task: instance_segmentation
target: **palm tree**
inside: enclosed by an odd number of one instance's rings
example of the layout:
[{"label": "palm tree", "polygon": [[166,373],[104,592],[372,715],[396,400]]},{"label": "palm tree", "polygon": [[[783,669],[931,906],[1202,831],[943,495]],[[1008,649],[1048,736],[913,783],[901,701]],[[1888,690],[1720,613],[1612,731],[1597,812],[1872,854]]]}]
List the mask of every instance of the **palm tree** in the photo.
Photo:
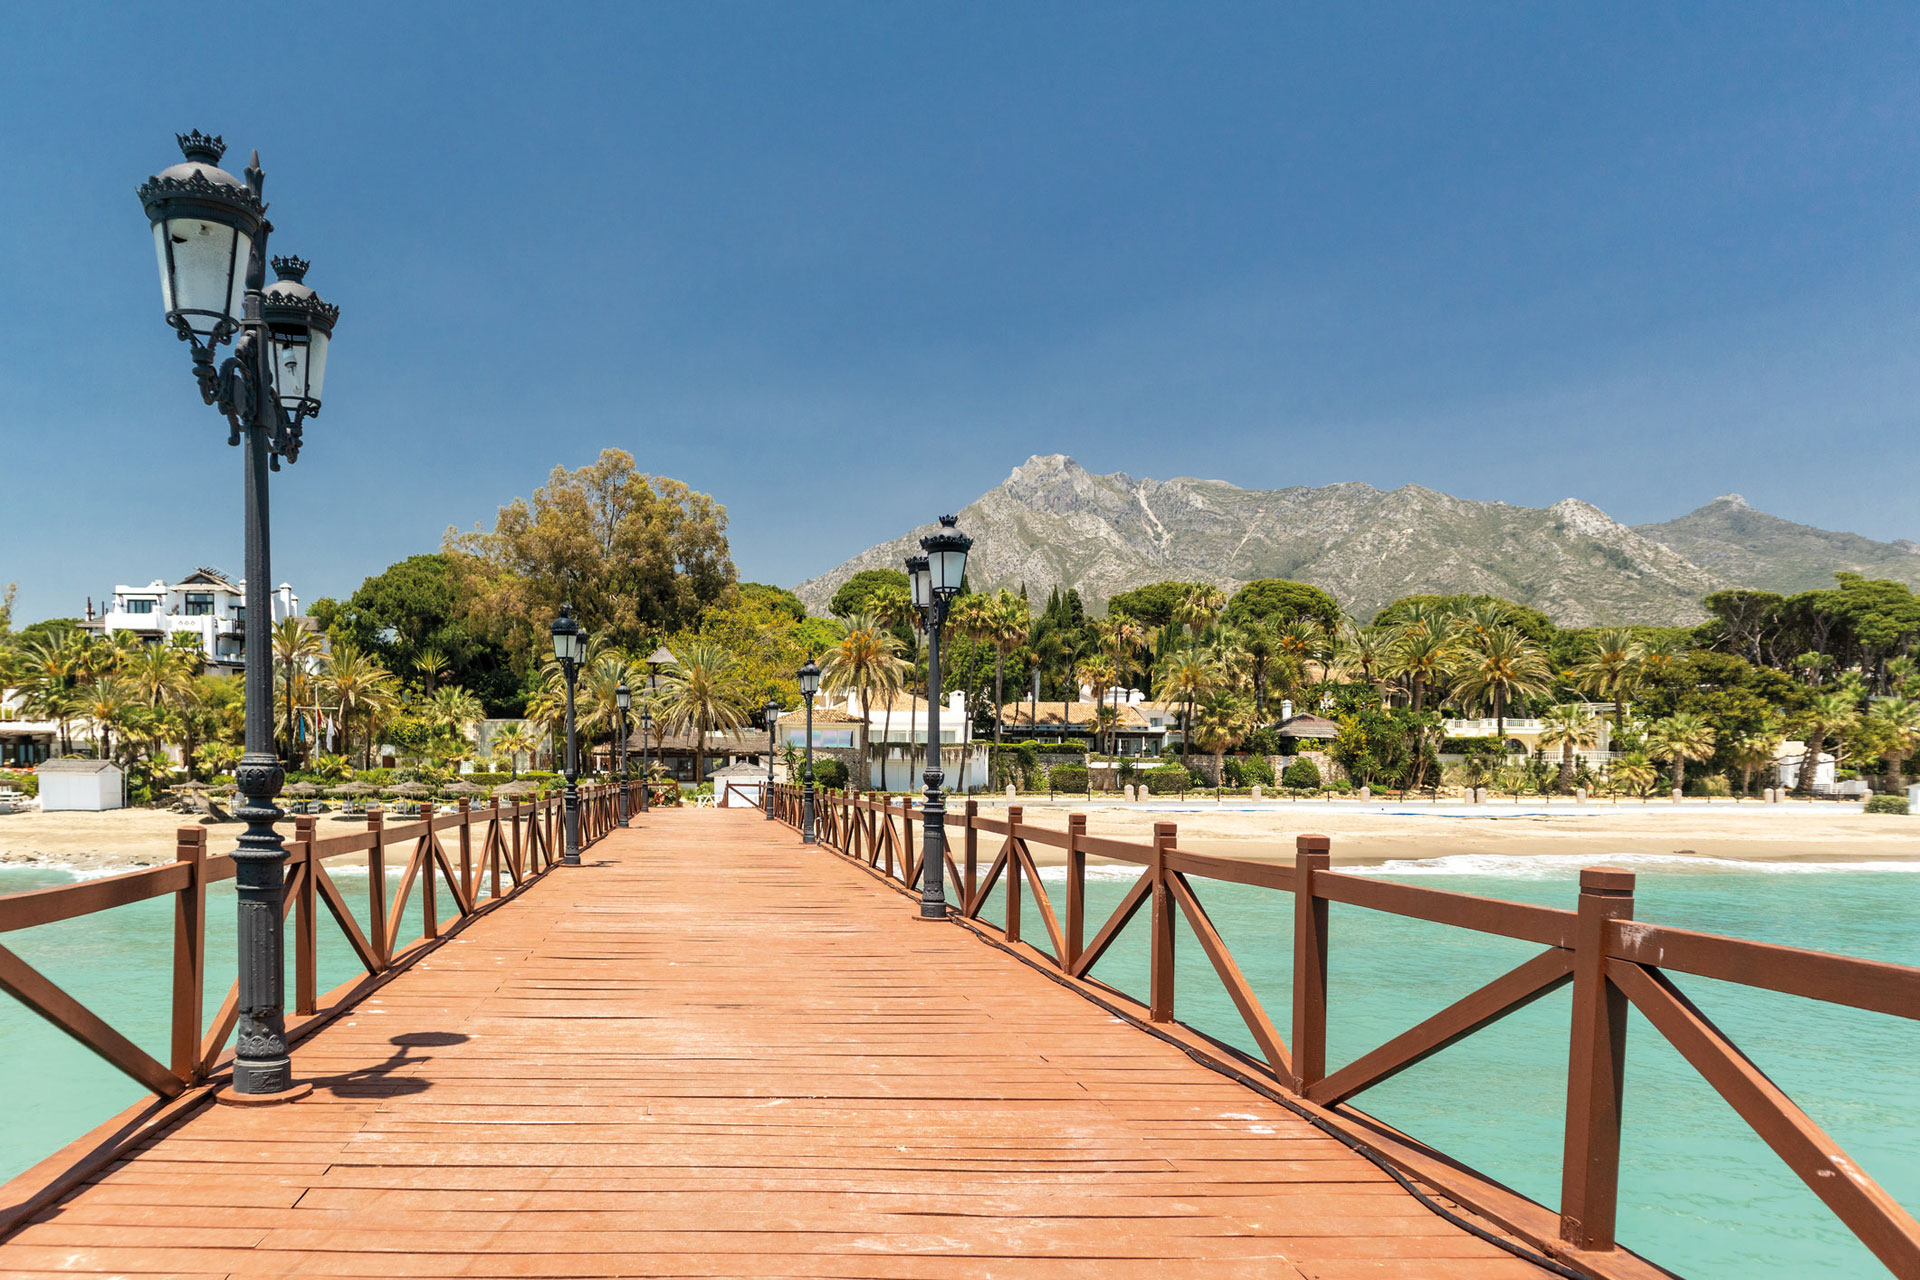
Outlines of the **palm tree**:
[{"label": "palm tree", "polygon": [[1490,701],[1497,721],[1497,734],[1504,745],[1506,710],[1512,700],[1542,695],[1551,688],[1551,674],[1545,654],[1515,628],[1498,625],[1488,630],[1469,630],[1462,634],[1462,646],[1456,661],[1457,693],[1470,700]]},{"label": "palm tree", "polygon": [[[1089,690],[1096,707],[1103,707],[1106,693],[1115,683],[1116,678],[1113,660],[1103,653],[1097,653],[1080,663],[1080,678],[1089,686]],[[1063,711],[1063,735],[1068,731],[1070,713]],[[1098,711],[1092,726],[1098,733]]]},{"label": "palm tree", "polygon": [[79,693],[77,708],[78,714],[91,721],[94,727],[99,759],[113,758],[113,733],[128,720],[131,713],[141,704],[136,693],[123,679],[113,676],[105,676],[89,681]]},{"label": "palm tree", "polygon": [[435,728],[442,731],[451,738],[466,742],[468,730],[485,719],[484,709],[477,698],[466,690],[456,685],[445,685],[436,690],[428,706],[428,713]]},{"label": "palm tree", "polygon": [[1903,789],[1903,766],[1920,746],[1920,702],[1906,697],[1890,697],[1872,704],[1865,721],[1865,727],[1873,739],[1881,748],[1880,753],[1888,763],[1887,779],[1889,790],[1897,793]]},{"label": "palm tree", "polygon": [[1836,739],[1852,731],[1860,723],[1853,697],[1844,691],[1834,690],[1815,695],[1797,719],[1806,743],[1794,790],[1803,795],[1810,795],[1822,748],[1829,739]]},{"label": "palm tree", "polygon": [[1213,692],[1219,682],[1219,673],[1197,646],[1184,646],[1174,650],[1163,659],[1160,689],[1169,700],[1184,703],[1182,752],[1183,760],[1190,756],[1194,707],[1196,702]]},{"label": "palm tree", "polygon": [[[849,618],[846,632],[827,654],[822,665],[822,686],[830,691],[855,694],[862,711],[862,760],[871,759],[870,706],[874,697],[887,700],[882,739],[890,735],[891,702],[903,683],[904,665],[897,655],[897,641],[872,613],[862,613]],[[881,784],[885,788],[885,760],[881,764]]]},{"label": "palm tree", "polygon": [[1634,751],[1626,753],[1612,765],[1609,771],[1610,782],[1616,782],[1629,788],[1645,802],[1647,793],[1658,775],[1644,752]]},{"label": "palm tree", "polygon": [[1773,762],[1781,740],[1780,733],[1769,728],[1737,735],[1728,744],[1731,763],[1741,770],[1742,779],[1740,793],[1745,796],[1751,789],[1751,779],[1754,772],[1769,765]]},{"label": "palm tree", "polygon": [[1411,710],[1417,713],[1424,711],[1426,692],[1438,688],[1456,658],[1454,637],[1444,629],[1423,623],[1419,626],[1404,624],[1386,651],[1384,672],[1408,681]]},{"label": "palm tree", "polygon": [[1557,786],[1562,793],[1569,789],[1577,748],[1591,744],[1598,738],[1599,722],[1580,703],[1567,703],[1552,707],[1541,717],[1542,729],[1538,739],[1540,746],[1545,749],[1560,748],[1561,757]]},{"label": "palm tree", "polygon": [[750,717],[744,673],[733,653],[719,644],[697,638],[676,654],[680,661],[664,675],[662,694],[667,717],[678,727],[691,728],[696,732],[696,784],[705,781],[705,754],[708,735],[716,729],[731,730],[746,726]]},{"label": "palm tree", "polygon": [[511,780],[516,780],[520,754],[528,756],[530,768],[534,753],[538,750],[539,739],[520,722],[513,722],[506,725],[492,737],[494,751],[506,754],[510,764]]},{"label": "palm tree", "polygon": [[1176,605],[1174,615],[1176,622],[1184,624],[1195,637],[1210,629],[1226,606],[1226,599],[1220,588],[1211,584],[1193,584]]},{"label": "palm tree", "polygon": [[1236,643],[1244,655],[1253,686],[1255,699],[1254,714],[1256,719],[1264,724],[1266,718],[1264,709],[1269,678],[1276,661],[1284,659],[1274,628],[1265,619],[1255,619],[1238,629]]},{"label": "palm tree", "polygon": [[1646,735],[1647,751],[1653,759],[1671,761],[1673,767],[1672,786],[1676,792],[1684,790],[1685,764],[1691,760],[1705,760],[1713,754],[1717,739],[1716,732],[1701,714],[1682,711],[1651,724]]},{"label": "palm tree", "polygon": [[1338,651],[1343,665],[1351,672],[1357,672],[1362,681],[1374,687],[1378,694],[1381,690],[1381,678],[1391,659],[1392,633],[1380,628],[1358,626],[1349,618],[1338,640]]},{"label": "palm tree", "polygon": [[1210,695],[1200,706],[1193,721],[1192,736],[1194,743],[1212,755],[1214,763],[1213,779],[1216,787],[1223,785],[1224,754],[1243,735],[1245,720],[1245,710],[1239,699],[1230,693],[1223,691]]},{"label": "palm tree", "polygon": [[1614,708],[1614,726],[1616,734],[1624,731],[1625,702],[1637,688],[1647,672],[1647,648],[1628,627],[1611,627],[1594,632],[1588,652],[1570,669],[1569,674],[1580,688],[1594,696],[1612,701]]},{"label": "palm tree", "polygon": [[376,717],[392,706],[396,691],[396,681],[372,655],[364,653],[350,642],[337,643],[324,662],[321,674],[322,685],[338,705],[342,728],[342,754],[350,754],[350,736],[353,715],[365,716],[367,726],[363,761],[370,761]]},{"label": "palm tree", "polygon": [[1031,624],[1027,601],[1003,589],[993,596],[985,621],[988,639],[995,653],[994,746],[999,747],[1002,736],[1004,675],[1007,656],[1025,644]]},{"label": "palm tree", "polygon": [[1276,630],[1276,640],[1280,649],[1298,668],[1305,679],[1308,662],[1321,662],[1323,680],[1326,675],[1326,666],[1329,650],[1327,634],[1317,621],[1309,618],[1294,618],[1282,623]]},{"label": "palm tree", "polygon": [[421,650],[413,659],[412,665],[415,672],[423,681],[425,691],[429,694],[435,693],[441,681],[445,679],[451,670],[450,662],[444,653],[438,649],[429,647]]},{"label": "palm tree", "polygon": [[284,759],[293,760],[299,756],[296,701],[296,676],[306,665],[319,657],[323,648],[320,633],[306,625],[303,619],[290,616],[275,621],[271,633],[274,660],[279,666],[285,689],[285,716]]}]

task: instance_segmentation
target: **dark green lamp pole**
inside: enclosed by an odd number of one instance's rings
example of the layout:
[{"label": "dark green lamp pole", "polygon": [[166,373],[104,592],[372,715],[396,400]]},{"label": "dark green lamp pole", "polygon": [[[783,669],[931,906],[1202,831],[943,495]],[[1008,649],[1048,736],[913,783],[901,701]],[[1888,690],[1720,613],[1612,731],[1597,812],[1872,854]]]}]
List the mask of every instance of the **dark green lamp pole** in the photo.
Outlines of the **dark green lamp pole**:
[{"label": "dark green lamp pole", "polygon": [[570,604],[562,604],[550,630],[555,656],[561,667],[566,688],[566,747],[562,865],[581,866],[579,829],[578,752],[575,697],[577,677],[587,649],[588,637],[573,617]]},{"label": "dark green lamp pole", "polygon": [[813,756],[813,701],[820,684],[820,670],[810,657],[797,674],[800,691],[806,707],[806,744],[803,782],[802,843],[817,843]]},{"label": "dark green lamp pole", "polygon": [[926,613],[928,642],[928,716],[927,767],[923,775],[924,784],[921,919],[942,920],[948,916],[944,892],[945,843],[945,812],[944,773],[941,767],[940,706],[942,698],[941,635],[950,605],[960,592],[972,539],[957,530],[957,516],[941,516],[939,530],[921,539],[924,554],[906,559],[913,603]]}]

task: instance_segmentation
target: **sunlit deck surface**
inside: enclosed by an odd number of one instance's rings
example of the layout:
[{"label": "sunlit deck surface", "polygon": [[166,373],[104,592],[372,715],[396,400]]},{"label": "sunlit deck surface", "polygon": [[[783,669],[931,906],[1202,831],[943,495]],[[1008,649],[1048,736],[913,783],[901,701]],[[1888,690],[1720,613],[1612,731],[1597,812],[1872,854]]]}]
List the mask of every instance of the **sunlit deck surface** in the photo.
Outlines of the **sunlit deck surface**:
[{"label": "sunlit deck surface", "polygon": [[302,1102],[263,1110],[207,1106],[0,1244],[0,1275],[69,1272],[203,1276],[1253,1277],[1537,1277],[1545,1273],[1448,1223],[1343,1144],[954,926],[917,922],[907,901],[860,869],[748,811],[654,811],[467,930],[296,1050],[296,1068],[317,1090]]}]

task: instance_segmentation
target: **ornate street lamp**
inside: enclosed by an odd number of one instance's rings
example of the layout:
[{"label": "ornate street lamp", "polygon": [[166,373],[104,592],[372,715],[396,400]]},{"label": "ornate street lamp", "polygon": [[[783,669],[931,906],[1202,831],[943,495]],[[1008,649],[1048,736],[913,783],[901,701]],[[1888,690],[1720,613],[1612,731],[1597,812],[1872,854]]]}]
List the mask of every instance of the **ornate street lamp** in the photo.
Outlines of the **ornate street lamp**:
[{"label": "ornate street lamp", "polygon": [[566,747],[563,837],[563,865],[580,866],[578,766],[578,753],[575,702],[576,680],[587,649],[588,637],[573,617],[570,604],[562,604],[550,630],[554,653],[561,667],[566,687]]},{"label": "ornate street lamp", "polygon": [[817,843],[813,756],[813,701],[820,684],[820,670],[810,657],[797,674],[800,691],[806,707],[806,723],[805,762],[803,776],[803,814],[802,835],[803,843]]},{"label": "ornate street lamp", "polygon": [[923,815],[924,824],[922,848],[923,866],[920,919],[941,920],[947,916],[944,888],[945,838],[944,772],[941,767],[940,706],[943,694],[940,664],[940,636],[952,601],[960,592],[972,539],[957,530],[957,516],[941,516],[939,530],[921,539],[924,555],[906,558],[913,602],[925,612],[928,642],[927,745]]},{"label": "ornate street lamp", "polygon": [[[668,666],[678,666],[678,660],[663,643],[645,660],[649,668],[648,687],[656,702],[658,694],[662,686],[661,668]],[[697,780],[699,772],[699,762],[696,758],[695,774]],[[696,737],[696,754],[698,751],[698,742]],[[670,726],[663,726],[663,731]]]},{"label": "ornate street lamp", "polygon": [[766,792],[764,798],[764,819],[771,820],[774,816],[774,802],[773,798],[774,778],[774,761],[776,749],[776,728],[781,709],[780,704],[770,697],[763,710],[767,726],[769,746],[768,751]]},{"label": "ornate street lamp", "polygon": [[643,743],[642,788],[640,794],[639,809],[642,814],[648,812],[650,785],[650,736],[652,725],[651,703],[642,706],[640,721]]},{"label": "ornate street lamp", "polygon": [[[244,481],[246,596],[245,752],[234,774],[244,802],[235,812],[248,824],[234,853],[238,904],[238,1023],[232,1091],[253,1101],[298,1096],[311,1088],[293,1084],[284,1028],[283,919],[285,850],[273,824],[282,814],[274,802],[285,778],[273,742],[271,641],[272,611],[268,475],[299,456],[302,424],[320,410],[327,345],[340,312],[302,283],[308,263],[295,258],[274,260],[280,283],[264,286],[269,225],[261,196],[265,177],[255,151],[241,181],[217,167],[226,149],[221,138],[194,132],[176,137],[185,159],[143,183],[138,192],[154,238],[167,324],[191,345],[194,374],[205,404],[216,406],[229,422],[229,445],[245,444]],[[234,352],[215,369],[215,350],[231,340]]]},{"label": "ornate street lamp", "polygon": [[631,693],[624,679],[615,690],[618,715],[616,771],[619,779],[618,790],[618,825],[624,828],[629,826],[628,794],[629,780],[627,772],[627,714],[631,706]]}]

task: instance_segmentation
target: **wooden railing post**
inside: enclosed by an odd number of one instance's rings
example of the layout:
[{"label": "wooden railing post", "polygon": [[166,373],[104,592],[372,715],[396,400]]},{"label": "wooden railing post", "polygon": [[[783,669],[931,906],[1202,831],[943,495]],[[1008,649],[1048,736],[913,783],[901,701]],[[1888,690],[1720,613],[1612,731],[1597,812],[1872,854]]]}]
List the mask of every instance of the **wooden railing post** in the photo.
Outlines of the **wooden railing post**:
[{"label": "wooden railing post", "polygon": [[971,914],[977,887],[978,833],[976,826],[978,802],[969,798],[965,803],[964,866],[965,879],[963,909],[964,913]]},{"label": "wooden railing post", "polygon": [[311,815],[299,815],[295,817],[294,857],[299,864],[295,930],[295,1014],[311,1016],[317,1009],[317,874],[314,857],[315,845],[315,818]]},{"label": "wooden railing post", "polygon": [[197,1077],[203,1018],[206,931],[204,862],[208,836],[205,827],[188,826],[177,829],[176,860],[187,868],[188,882],[175,897],[174,961],[171,1018],[171,1066],[174,1074],[189,1084]]},{"label": "wooden railing post", "polygon": [[387,903],[384,855],[384,812],[376,807],[369,810],[367,815],[368,831],[372,841],[368,853],[369,914],[369,939],[380,968],[384,970],[391,965],[391,952],[388,944]]},{"label": "wooden railing post", "polygon": [[490,811],[488,817],[488,834],[486,842],[490,880],[490,893],[493,898],[499,898],[501,894],[500,862],[502,851],[500,828],[500,808],[497,795],[490,798]]},{"label": "wooden railing post", "polygon": [[914,849],[913,801],[910,797],[902,800],[902,848],[903,852],[902,873],[902,881],[911,885],[919,882],[914,878],[917,869]]},{"label": "wooden railing post", "polygon": [[1325,1075],[1326,1014],[1328,983],[1328,901],[1315,893],[1315,875],[1330,868],[1330,839],[1323,835],[1302,835],[1296,838],[1294,925],[1292,1048],[1295,1092],[1303,1094]]},{"label": "wooden railing post", "polygon": [[460,816],[459,842],[462,900],[471,903],[474,899],[474,886],[471,859],[471,845],[470,841],[472,814],[470,798],[462,797],[458,800],[457,809]]},{"label": "wooden railing post", "polygon": [[1614,1248],[1628,1000],[1623,992],[1607,980],[1605,950],[1608,921],[1633,918],[1634,872],[1600,866],[1581,871],[1573,966],[1572,1020],[1566,1109],[1560,1235],[1569,1244],[1584,1250],[1607,1251]]},{"label": "wooden railing post", "polygon": [[1083,812],[1068,815],[1066,866],[1067,870],[1063,967],[1071,972],[1078,961],[1084,945],[1086,855],[1079,845],[1085,835],[1087,820]]},{"label": "wooden railing post", "polygon": [[422,802],[419,815],[425,825],[421,844],[416,847],[416,856],[420,863],[420,883],[424,921],[423,936],[429,939],[438,938],[437,905],[435,887],[435,862],[433,851],[438,842],[433,828],[434,808],[431,802]]},{"label": "wooden railing post", "polygon": [[1173,917],[1175,908],[1167,878],[1165,857],[1176,841],[1177,825],[1170,821],[1157,821],[1154,825],[1154,844],[1151,867],[1152,880],[1152,900],[1149,991],[1149,1017],[1152,1022],[1171,1022],[1174,1017],[1174,953]]},{"label": "wooden railing post", "polygon": [[1008,806],[1007,855],[1003,876],[1006,885],[1005,936],[1010,943],[1020,941],[1021,913],[1021,864],[1014,850],[1014,843],[1018,838],[1018,829],[1023,812],[1023,806]]}]

